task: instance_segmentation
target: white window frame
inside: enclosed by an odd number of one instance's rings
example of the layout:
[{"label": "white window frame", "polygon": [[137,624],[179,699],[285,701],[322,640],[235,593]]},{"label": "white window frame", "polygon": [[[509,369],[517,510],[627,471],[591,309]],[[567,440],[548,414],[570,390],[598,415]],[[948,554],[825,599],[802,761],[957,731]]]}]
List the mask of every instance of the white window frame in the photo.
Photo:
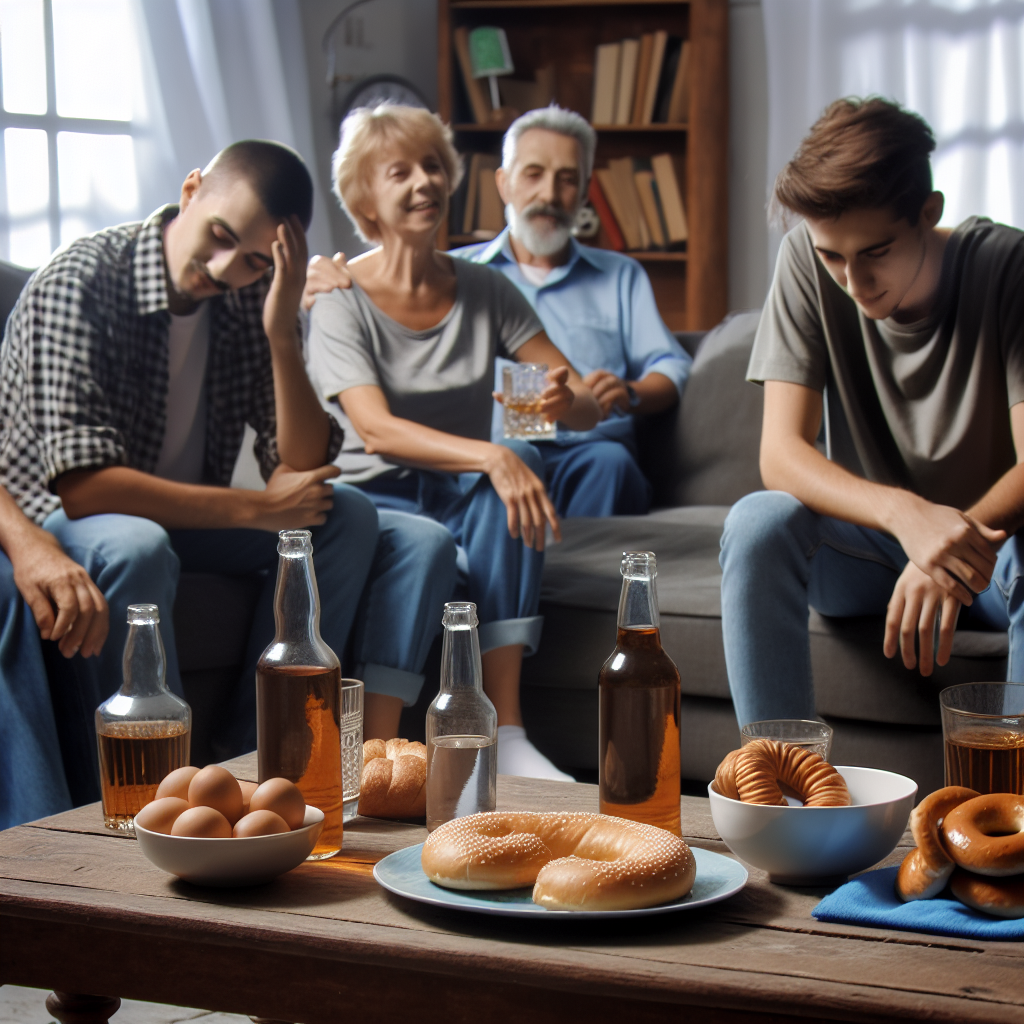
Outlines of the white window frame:
[{"label": "white window frame", "polygon": [[4,141],[4,129],[9,128],[43,129],[47,134],[49,188],[47,214],[51,253],[61,245],[61,218],[57,153],[57,133],[64,132],[87,134],[134,135],[132,121],[118,120],[62,117],[57,114],[52,0],[43,0],[44,42],[47,108],[44,114],[24,114],[7,112],[3,105],[2,73],[0,73],[0,236],[3,240],[3,258],[9,258],[9,241],[11,229],[21,224],[37,220],[38,216],[11,218],[7,206],[6,157]]}]

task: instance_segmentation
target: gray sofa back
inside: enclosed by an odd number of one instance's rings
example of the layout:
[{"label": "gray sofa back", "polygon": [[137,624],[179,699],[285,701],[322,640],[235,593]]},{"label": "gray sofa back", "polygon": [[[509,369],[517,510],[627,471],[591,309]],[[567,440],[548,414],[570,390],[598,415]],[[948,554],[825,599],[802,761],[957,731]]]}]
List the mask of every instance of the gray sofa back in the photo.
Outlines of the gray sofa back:
[{"label": "gray sofa back", "polygon": [[637,421],[637,438],[641,467],[654,487],[654,506],[730,505],[746,494],[762,488],[758,461],[763,405],[763,389],[744,380],[760,314],[758,310],[731,314],[707,335],[698,349],[681,404],[669,412]]}]

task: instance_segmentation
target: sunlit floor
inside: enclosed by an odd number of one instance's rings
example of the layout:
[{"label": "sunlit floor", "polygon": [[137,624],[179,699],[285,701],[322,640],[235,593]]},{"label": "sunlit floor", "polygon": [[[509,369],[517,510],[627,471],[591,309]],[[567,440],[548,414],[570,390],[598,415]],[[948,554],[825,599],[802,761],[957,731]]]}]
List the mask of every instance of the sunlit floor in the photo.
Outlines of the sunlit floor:
[{"label": "sunlit floor", "polygon": [[[123,1000],[120,1009],[110,1020],[115,1024],[175,1024],[186,1021],[202,1024],[251,1024],[248,1017],[132,1000]],[[45,1001],[48,991],[3,984],[0,988],[0,1024],[51,1024],[52,1020],[45,1007]]]}]

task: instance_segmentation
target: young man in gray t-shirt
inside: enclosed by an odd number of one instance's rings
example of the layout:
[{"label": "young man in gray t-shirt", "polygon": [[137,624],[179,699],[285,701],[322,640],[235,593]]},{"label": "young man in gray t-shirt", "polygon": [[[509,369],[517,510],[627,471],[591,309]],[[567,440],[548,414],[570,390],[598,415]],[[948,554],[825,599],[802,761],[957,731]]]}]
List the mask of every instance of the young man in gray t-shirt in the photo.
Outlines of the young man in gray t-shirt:
[{"label": "young man in gray t-shirt", "polygon": [[[808,637],[808,606],[833,617],[886,613],[884,653],[926,676],[949,659],[957,620],[1009,632],[1008,680],[1024,678],[1024,232],[974,217],[954,229],[937,228],[945,199],[932,186],[929,156],[936,143],[925,121],[889,102],[840,100],[828,108],[776,181],[775,202],[805,219],[784,238],[771,290],[759,326],[747,375],[766,389],[760,464],[766,490],[746,496],[729,513],[721,546],[723,629],[730,685],[739,721],[815,717]],[[814,447],[824,415],[828,456]]]}]

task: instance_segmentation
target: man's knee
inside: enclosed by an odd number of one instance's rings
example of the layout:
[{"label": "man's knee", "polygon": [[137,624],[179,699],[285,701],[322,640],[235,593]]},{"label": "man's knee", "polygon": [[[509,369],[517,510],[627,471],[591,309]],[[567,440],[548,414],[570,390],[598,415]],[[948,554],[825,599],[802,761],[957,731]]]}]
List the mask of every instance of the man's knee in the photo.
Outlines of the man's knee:
[{"label": "man's knee", "polygon": [[426,584],[450,591],[455,582],[457,549],[453,535],[447,527],[427,517],[389,511],[380,511],[380,535],[385,538],[398,560],[409,565]]},{"label": "man's knee", "polygon": [[371,550],[376,543],[379,528],[377,508],[370,499],[359,489],[347,484],[333,483],[333,504],[326,521],[317,531],[326,533],[344,532],[346,540],[369,545]]},{"label": "man's knee", "polygon": [[724,569],[729,560],[734,558],[745,560],[778,551],[780,546],[800,534],[813,518],[813,514],[794,496],[782,491],[758,491],[745,496],[733,505],[726,519],[721,542],[722,553],[721,562]]}]

